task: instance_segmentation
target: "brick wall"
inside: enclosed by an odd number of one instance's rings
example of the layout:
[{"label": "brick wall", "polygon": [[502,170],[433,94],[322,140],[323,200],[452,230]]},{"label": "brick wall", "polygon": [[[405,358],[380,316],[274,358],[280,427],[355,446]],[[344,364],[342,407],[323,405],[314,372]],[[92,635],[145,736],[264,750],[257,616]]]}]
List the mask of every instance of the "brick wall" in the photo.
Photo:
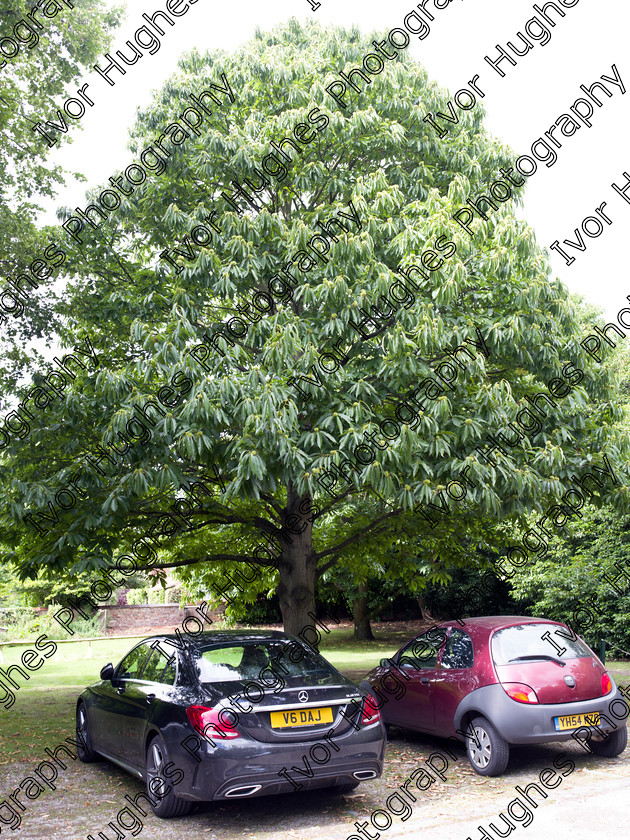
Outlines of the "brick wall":
[{"label": "brick wall", "polygon": [[[158,632],[173,632],[176,627],[180,627],[185,618],[193,615],[202,620],[202,616],[197,612],[195,605],[180,608],[177,604],[165,605],[108,605],[99,607],[99,613],[104,615],[104,634],[110,636],[134,635],[143,633],[150,634]],[[208,615],[215,621],[223,615],[224,608],[220,606],[216,611],[208,610]],[[213,629],[206,621],[204,629]]]}]

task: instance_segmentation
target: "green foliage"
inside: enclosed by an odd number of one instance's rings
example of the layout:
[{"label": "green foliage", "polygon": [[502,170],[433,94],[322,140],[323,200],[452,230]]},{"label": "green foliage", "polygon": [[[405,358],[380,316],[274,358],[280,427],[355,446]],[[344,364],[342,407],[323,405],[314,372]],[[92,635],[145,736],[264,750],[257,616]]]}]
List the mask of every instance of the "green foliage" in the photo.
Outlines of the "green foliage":
[{"label": "green foliage", "polygon": [[[424,586],[425,581],[422,576],[419,562],[414,570],[411,561],[405,562],[399,574],[395,573],[391,564],[374,562],[364,563],[363,568],[359,570],[356,563],[351,566],[342,561],[322,576],[318,587],[317,600],[323,615],[329,614],[335,617],[344,615],[352,620],[355,600],[364,598],[367,617],[370,621],[391,618],[398,620],[416,619],[421,618],[417,600],[411,593],[416,592],[419,584]],[[414,586],[414,571],[416,579]],[[429,577],[432,571],[427,571]]]},{"label": "green foliage", "polygon": [[442,620],[449,620],[466,616],[517,615],[528,614],[530,604],[524,599],[517,601],[512,595],[509,584],[490,571],[485,571],[482,578],[482,569],[473,566],[466,568],[453,568],[451,582],[445,585],[429,583],[422,594],[423,605],[431,615]]},{"label": "green foliage", "polygon": [[178,584],[164,585],[157,585],[163,581],[157,580],[153,577],[150,582],[144,581],[142,585],[129,589],[125,594],[126,603],[130,605],[151,604],[163,604],[188,603],[184,587]]},{"label": "green foliage", "polygon": [[[130,546],[173,503],[181,485],[204,479],[214,494],[200,499],[179,532],[163,542],[158,562],[178,566],[185,585],[208,593],[246,560],[259,568],[243,592],[230,590],[247,603],[276,590],[287,629],[300,629],[314,605],[314,582],[340,561],[361,580],[392,575],[420,590],[428,579],[447,581],[449,566],[468,564],[468,544],[493,547],[501,535],[495,524],[545,508],[563,492],[563,482],[604,448],[618,464],[627,459],[625,439],[616,437],[615,373],[587,356],[580,344],[582,326],[565,287],[548,277],[549,265],[531,230],[507,203],[478,226],[474,241],[450,219],[455,210],[514,160],[511,151],[485,133],[482,108],[463,114],[443,141],[422,120],[427,110],[444,109],[445,97],[416,62],[401,54],[341,113],[324,89],[342,70],[359,65],[374,35],[293,22],[261,34],[233,54],[193,52],[180,58],[179,69],[139,117],[132,133],[132,152],[145,148],[182,110],[190,95],[226,76],[237,100],[223,103],[184,145],[170,148],[167,173],[152,176],[70,255],[71,284],[60,336],[68,345],[88,334],[101,358],[100,370],[84,372],[57,403],[35,420],[30,438],[7,449],[0,475],[8,487],[4,507],[5,539],[25,575],[39,568],[96,569]],[[377,422],[392,414],[388,399],[399,399],[431,374],[448,350],[481,333],[491,357],[476,353],[448,392],[427,404],[415,429],[407,426],[367,464],[352,472],[349,487],[332,500],[316,482],[322,471],[352,456],[364,433],[380,433]],[[204,370],[187,352],[267,286],[277,270],[351,200],[362,224],[338,235],[325,264],[300,275],[291,301],[277,302],[232,347],[223,341]],[[125,433],[133,411],[181,372],[190,379],[190,390],[150,428],[151,439],[135,446],[104,476],[81,469],[75,480],[85,496],[39,539],[20,522],[28,511],[43,510],[75,472],[85,450]],[[488,433],[506,431],[526,397],[541,392],[569,360],[583,369],[584,378],[524,443],[496,468],[474,454]],[[415,264],[440,235],[452,240],[458,250],[428,282],[419,279],[415,302],[364,342],[351,324],[399,279],[398,266]],[[286,179],[271,178],[257,211],[235,212],[220,195],[248,177],[258,184],[255,168],[277,140],[290,135],[315,107],[328,116],[329,126],[292,158]],[[429,502],[467,465],[472,482],[467,513],[458,509],[433,531],[412,506]],[[175,272],[158,259],[163,248],[172,248],[215,208],[221,231]],[[298,374],[310,376],[320,354],[335,342],[343,348],[344,363],[303,397],[289,381]],[[313,498],[316,505],[303,535],[288,542],[278,535],[288,516]],[[280,547],[276,560],[264,566],[254,550],[275,541]],[[625,482],[614,493],[626,505],[630,490]],[[384,559],[393,546],[402,549],[393,564]],[[213,467],[219,468],[226,491],[219,490]]]},{"label": "green foliage", "polygon": [[159,587],[151,587],[147,591],[148,604],[167,604],[182,603],[185,601],[183,588],[179,586],[169,586],[165,588]]},{"label": "green foliage", "polygon": [[[38,230],[35,224],[38,197],[55,195],[59,184],[64,183],[64,174],[59,166],[50,166],[47,160],[51,149],[41,136],[32,130],[35,123],[51,119],[58,122],[57,109],[62,109],[66,96],[74,95],[82,75],[108,49],[114,30],[119,24],[122,12],[119,8],[109,8],[100,0],[74,0],[74,10],[60,4],[62,10],[53,18],[45,18],[40,12],[41,30],[32,26],[40,41],[30,47],[21,42],[19,53],[0,69],[0,131],[2,135],[2,154],[0,158],[0,285],[3,290],[8,275],[13,276],[26,269],[41,248],[47,247],[52,228]],[[40,291],[31,292],[22,317],[9,316],[2,330],[3,367],[0,371],[0,385],[11,394],[24,373],[31,374],[34,366],[44,364],[41,354],[25,346],[30,339],[52,336],[60,324],[54,305],[58,298],[51,279],[40,281]],[[14,36],[13,28],[34,6],[25,0],[0,3],[0,39]],[[68,118],[68,134],[57,134],[60,143],[72,142],[71,133],[78,123]],[[5,51],[12,49],[7,41]],[[25,37],[26,28],[19,29]]]},{"label": "green foliage", "polygon": [[[53,613],[58,610],[60,605],[54,604],[44,613],[35,612],[33,609],[24,607],[9,607],[0,609],[0,623],[6,630],[2,637],[3,641],[13,641],[21,639],[33,639],[44,633],[53,640],[70,638],[57,621],[53,620]],[[73,638],[91,638],[103,636],[103,618],[101,614],[97,613],[90,618],[76,617],[72,624],[74,634]]]},{"label": "green foliage", "polygon": [[[90,595],[90,589],[93,583],[101,580],[101,575],[95,572],[86,572],[76,575],[72,575],[65,572],[52,576],[47,575],[46,570],[39,573],[35,578],[22,580],[13,568],[5,565],[0,582],[0,606],[44,607],[56,603],[65,601],[70,595],[78,599],[83,595]],[[116,597],[114,592],[109,603],[116,603]]]},{"label": "green foliage", "polygon": [[245,625],[276,624],[282,621],[277,597],[267,597],[259,595],[257,599],[252,603],[248,603],[244,601],[240,600],[232,602],[226,609],[226,617],[233,624]]},{"label": "green foliage", "polygon": [[126,601],[128,605],[133,605],[148,604],[148,590],[145,588],[139,588],[130,590],[126,594]]},{"label": "green foliage", "polygon": [[[566,529],[565,537],[555,536],[550,540],[548,553],[513,576],[513,592],[516,597],[525,598],[533,602],[533,614],[567,622],[598,651],[600,639],[604,638],[625,651],[630,651],[630,517],[607,506],[602,508],[584,507],[581,520]],[[611,655],[620,659],[623,654],[613,648]],[[619,579],[614,586],[605,578]],[[586,612],[578,611],[584,605]]]}]

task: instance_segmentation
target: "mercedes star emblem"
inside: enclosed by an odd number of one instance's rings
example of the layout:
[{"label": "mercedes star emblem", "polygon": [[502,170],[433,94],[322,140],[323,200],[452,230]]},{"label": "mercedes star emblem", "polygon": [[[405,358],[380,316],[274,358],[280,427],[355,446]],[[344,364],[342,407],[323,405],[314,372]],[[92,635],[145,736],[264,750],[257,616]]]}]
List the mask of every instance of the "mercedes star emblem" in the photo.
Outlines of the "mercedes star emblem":
[{"label": "mercedes star emblem", "polygon": [[308,698],[308,693],[305,691],[300,691],[298,694],[298,700],[302,703],[303,703],[307,702]]}]

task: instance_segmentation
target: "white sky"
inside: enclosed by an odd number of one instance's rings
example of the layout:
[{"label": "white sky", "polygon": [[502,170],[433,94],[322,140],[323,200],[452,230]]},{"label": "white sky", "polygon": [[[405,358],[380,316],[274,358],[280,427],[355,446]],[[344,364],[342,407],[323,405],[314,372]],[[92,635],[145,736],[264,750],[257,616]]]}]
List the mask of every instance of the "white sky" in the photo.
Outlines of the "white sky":
[{"label": "white sky", "polygon": [[[630,283],[624,264],[625,231],[630,220],[630,205],[614,192],[610,183],[624,184],[623,171],[630,171],[630,152],[628,148],[630,100],[630,65],[628,43],[630,9],[624,0],[579,0],[551,30],[552,38],[543,48],[538,41],[514,68],[505,61],[503,79],[483,59],[496,54],[496,45],[511,41],[522,48],[517,33],[535,13],[532,2],[517,0],[453,0],[445,10],[436,10],[431,0],[427,6],[436,18],[429,36],[422,41],[413,37],[409,50],[437,82],[454,93],[478,73],[489,130],[519,154],[529,153],[530,147],[581,94],[580,84],[590,85],[604,74],[613,77],[613,62],[629,92],[623,95],[617,86],[607,85],[614,93],[592,117],[593,128],[582,127],[574,136],[562,138],[557,161],[550,169],[541,163],[528,185],[524,216],[534,228],[540,245],[547,247],[555,240],[576,239],[573,230],[605,200],[613,224],[594,240],[584,236],[586,252],[563,246],[576,260],[570,267],[559,254],[551,252],[553,272],[572,289],[604,308],[609,318],[627,303]],[[73,144],[55,153],[55,161],[87,175],[89,188],[105,183],[110,174],[130,163],[134,156],[126,149],[127,131],[138,107],[148,105],[152,93],[173,73],[179,54],[193,47],[232,49],[250,38],[257,24],[265,29],[295,16],[302,20],[312,16],[324,24],[357,25],[364,31],[388,30],[401,25],[405,16],[418,7],[408,0],[382,3],[353,0],[323,0],[315,13],[306,0],[240,0],[232,5],[199,0],[163,35],[161,49],[152,56],[147,53],[122,76],[115,71],[110,75],[119,82],[112,88],[93,71],[84,75],[95,104],[81,120],[84,130],[76,133]],[[142,23],[142,12],[152,13],[167,6],[156,1],[133,3],[110,51],[122,48]],[[84,206],[84,184],[70,180],[43,219],[56,224],[52,211],[57,205]]]}]

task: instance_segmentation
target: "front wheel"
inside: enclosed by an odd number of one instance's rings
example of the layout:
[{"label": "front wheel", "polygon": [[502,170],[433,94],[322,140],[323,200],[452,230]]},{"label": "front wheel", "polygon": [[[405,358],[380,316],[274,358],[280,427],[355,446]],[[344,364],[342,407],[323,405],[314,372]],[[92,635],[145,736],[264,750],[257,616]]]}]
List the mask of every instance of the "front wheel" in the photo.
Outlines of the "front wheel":
[{"label": "front wheel", "polygon": [[614,757],[619,755],[626,749],[627,743],[627,729],[625,725],[618,730],[609,734],[607,738],[600,741],[590,740],[589,744],[594,754],[605,757]]},{"label": "front wheel", "polygon": [[485,776],[500,776],[505,770],[509,760],[509,745],[492,724],[485,718],[481,716],[476,716],[469,725],[466,742],[467,753],[470,763],[477,774]]},{"label": "front wheel", "polygon": [[152,810],[157,817],[166,818],[182,816],[190,812],[193,802],[176,797],[172,789],[172,785],[167,782],[164,775],[165,767],[168,763],[166,747],[162,738],[158,735],[150,743],[147,751],[146,762],[146,782],[147,794],[150,801]]},{"label": "front wheel", "polygon": [[99,757],[97,753],[93,750],[87,714],[87,709],[84,703],[80,701],[76,711],[76,743],[78,756],[81,762],[86,763],[90,763],[96,761]]}]

